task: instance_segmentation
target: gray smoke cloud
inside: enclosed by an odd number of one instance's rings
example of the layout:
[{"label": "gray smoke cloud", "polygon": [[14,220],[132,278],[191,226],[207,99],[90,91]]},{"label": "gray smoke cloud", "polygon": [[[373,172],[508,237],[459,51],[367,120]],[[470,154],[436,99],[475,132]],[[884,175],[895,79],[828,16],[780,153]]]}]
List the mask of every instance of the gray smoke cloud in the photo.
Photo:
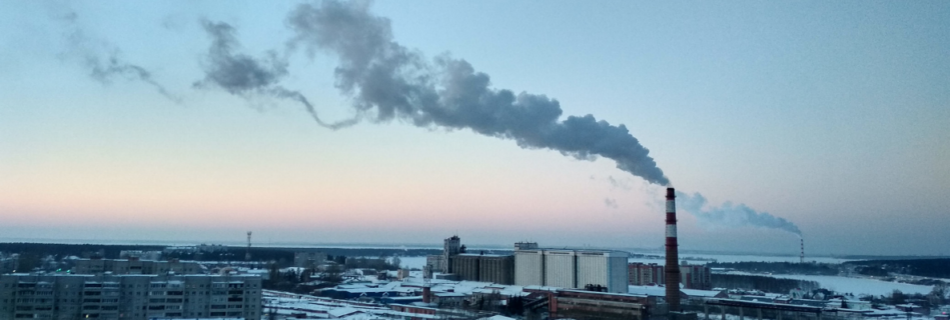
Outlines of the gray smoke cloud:
[{"label": "gray smoke cloud", "polygon": [[223,89],[231,94],[247,98],[253,94],[258,94],[295,101],[303,105],[311,116],[319,125],[335,130],[355,124],[360,120],[356,118],[330,123],[326,122],[321,119],[312,103],[300,92],[284,88],[277,83],[288,74],[287,68],[288,63],[274,51],[269,52],[262,58],[257,58],[234,52],[241,47],[235,35],[236,29],[227,23],[216,23],[208,21],[202,21],[202,26],[211,38],[212,42],[204,62],[205,77],[202,81],[195,82],[193,86],[197,88],[206,88],[212,85]]},{"label": "gray smoke cloud", "polygon": [[625,179],[616,179],[612,176],[608,176],[608,181],[610,184],[612,188],[617,189],[627,190],[631,190],[632,188],[629,182]]},{"label": "gray smoke cloud", "polygon": [[802,236],[800,229],[793,223],[783,218],[772,215],[766,212],[759,212],[754,210],[743,204],[736,205],[730,202],[727,202],[717,207],[707,207],[708,200],[698,192],[691,195],[677,191],[676,196],[677,207],[686,211],[695,216],[702,223],[725,226],[750,226],[781,230]]},{"label": "gray smoke cloud", "polygon": [[289,51],[303,50],[312,58],[318,52],[327,52],[338,57],[339,63],[335,70],[336,86],[351,99],[358,113],[379,122],[397,119],[422,127],[435,126],[452,129],[468,129],[487,136],[513,140],[522,148],[551,149],[582,160],[593,160],[599,156],[614,160],[618,168],[658,185],[668,185],[669,181],[649,153],[624,125],[612,125],[591,115],[566,117],[561,121],[562,111],[557,100],[542,95],[492,88],[489,75],[476,71],[468,62],[443,55],[431,61],[394,41],[388,19],[373,15],[365,2],[324,1],[317,4],[301,4],[288,15],[287,23],[296,34],[288,43]]},{"label": "gray smoke cloud", "polygon": [[135,80],[143,82],[151,86],[160,94],[173,102],[180,103],[181,99],[171,93],[162,85],[155,80],[151,72],[144,67],[127,62],[120,58],[121,53],[118,48],[103,41],[97,41],[87,35],[78,23],[78,16],[73,10],[57,18],[65,24],[67,30],[64,35],[69,49],[62,56],[68,59],[78,58],[80,63],[88,70],[91,77],[102,84],[111,84],[114,78],[120,77],[129,80]]}]

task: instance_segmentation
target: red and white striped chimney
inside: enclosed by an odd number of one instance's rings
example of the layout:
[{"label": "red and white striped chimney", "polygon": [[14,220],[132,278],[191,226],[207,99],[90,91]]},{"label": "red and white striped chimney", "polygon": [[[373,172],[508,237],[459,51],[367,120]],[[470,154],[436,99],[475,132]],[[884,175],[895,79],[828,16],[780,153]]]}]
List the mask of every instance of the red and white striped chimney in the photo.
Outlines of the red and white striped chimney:
[{"label": "red and white striped chimney", "polygon": [[667,188],[666,201],[666,259],[665,274],[666,298],[670,311],[680,311],[680,273],[678,259],[678,250],[676,221],[675,196],[674,188]]}]

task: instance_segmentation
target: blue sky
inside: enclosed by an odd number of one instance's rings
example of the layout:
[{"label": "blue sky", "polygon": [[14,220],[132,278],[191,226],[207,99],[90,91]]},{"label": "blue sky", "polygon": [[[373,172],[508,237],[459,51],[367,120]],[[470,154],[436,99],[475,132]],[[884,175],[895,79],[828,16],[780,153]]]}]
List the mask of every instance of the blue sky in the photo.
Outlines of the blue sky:
[{"label": "blue sky", "polygon": [[[284,20],[298,2],[13,2],[0,18],[0,144],[0,214],[9,219],[0,229],[9,238],[240,240],[247,228],[272,241],[431,243],[457,232],[467,243],[500,244],[532,239],[543,244],[654,248],[662,245],[661,189],[616,168],[610,160],[580,161],[551,150],[521,149],[512,142],[445,128],[418,128],[398,120],[379,124],[369,120],[335,132],[315,125],[300,105],[263,96],[237,97],[215,88],[193,88],[202,78],[210,39],[201,28],[201,18],[233,25],[243,53],[260,58],[269,50],[283,50],[292,34]],[[372,13],[390,19],[394,40],[430,58],[448,54],[491,76],[492,87],[556,98],[566,116],[591,114],[612,124],[625,124],[680,191],[702,193],[713,206],[729,201],[785,218],[801,227],[810,251],[837,254],[947,254],[946,226],[950,225],[950,134],[950,5],[944,2],[739,2],[423,1],[414,2],[380,1],[371,4]],[[708,225],[681,211],[680,242],[685,249],[798,253],[796,235],[748,226]],[[311,59],[299,51],[289,57],[288,75],[280,84],[305,94],[328,120],[353,117],[350,99],[334,88],[336,57],[321,51]],[[94,80],[80,58],[85,54],[105,57],[114,52],[122,61],[141,66],[181,102],[169,100],[143,81],[118,77],[106,84]],[[86,41],[74,46],[63,36],[80,29]],[[74,11],[75,25],[61,19]]]}]

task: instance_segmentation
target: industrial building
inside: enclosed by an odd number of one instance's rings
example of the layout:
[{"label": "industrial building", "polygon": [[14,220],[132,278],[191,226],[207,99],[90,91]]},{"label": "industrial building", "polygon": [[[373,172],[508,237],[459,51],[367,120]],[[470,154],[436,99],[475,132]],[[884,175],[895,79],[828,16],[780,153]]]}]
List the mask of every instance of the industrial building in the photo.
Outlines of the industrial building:
[{"label": "industrial building", "polygon": [[442,278],[469,281],[491,282],[501,284],[514,284],[514,258],[510,255],[500,255],[480,253],[476,254],[465,253],[465,249],[458,236],[453,236],[444,240],[443,253],[439,255],[433,255],[427,256],[427,261],[424,270],[424,278],[433,278],[433,274],[437,272],[442,273]]},{"label": "industrial building", "polygon": [[444,239],[443,252],[441,255],[431,255],[427,256],[427,262],[424,268],[424,276],[427,278],[431,278],[433,273],[439,272],[440,273],[452,273],[450,259],[453,256],[462,253],[463,249],[461,245],[460,238],[457,236],[454,236]]},{"label": "industrial building", "polygon": [[584,291],[562,290],[550,295],[548,303],[550,318],[555,319],[559,318],[588,319],[626,319],[641,320],[649,318],[657,304],[656,298],[642,295],[618,294]]},{"label": "industrial building", "polygon": [[489,282],[500,284],[514,284],[514,257],[510,255],[474,254],[459,254],[454,256],[450,260],[452,265],[451,269],[458,276],[460,280],[472,281]]},{"label": "industrial building", "polygon": [[207,270],[199,263],[195,261],[181,261],[174,259],[167,261],[141,260],[135,257],[131,257],[127,259],[80,259],[74,260],[74,266],[72,272],[78,274],[99,274],[108,273],[120,275],[121,274],[151,274],[155,275],[172,274],[198,274],[207,273]]},{"label": "industrial building", "polygon": [[623,293],[627,292],[628,278],[627,263],[628,253],[619,251],[580,249],[540,249],[535,246],[533,249],[515,251],[515,284],[524,286],[535,285],[566,288],[583,289],[589,285],[605,287],[608,292]]},{"label": "industrial building", "polygon": [[261,315],[261,277],[255,276],[179,275],[175,276],[151,275],[80,275],[58,274],[52,275],[6,274],[0,276],[0,320],[30,318],[73,320],[87,318],[112,319],[193,318],[236,318],[259,319]]}]

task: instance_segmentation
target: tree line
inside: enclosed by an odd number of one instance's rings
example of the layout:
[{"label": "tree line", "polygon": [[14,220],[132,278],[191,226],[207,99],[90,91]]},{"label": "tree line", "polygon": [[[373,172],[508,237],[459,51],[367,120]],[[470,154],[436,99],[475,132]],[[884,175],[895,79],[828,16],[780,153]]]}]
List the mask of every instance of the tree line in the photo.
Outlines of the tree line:
[{"label": "tree line", "polygon": [[811,281],[791,279],[781,279],[764,276],[746,275],[720,274],[714,273],[711,276],[712,287],[743,289],[746,290],[759,290],[764,292],[781,293],[787,293],[794,289],[801,289],[805,291],[815,290],[820,288],[819,282]]},{"label": "tree line", "polygon": [[771,262],[711,262],[706,265],[711,268],[721,268],[732,269],[740,271],[755,272],[762,272],[786,274],[830,275],[839,275],[839,269],[834,265],[829,264],[809,263]]},{"label": "tree line", "polygon": [[853,261],[844,262],[843,264],[855,266],[870,273],[880,274],[888,272],[926,277],[943,278],[950,278],[950,259],[944,258],[937,258],[933,259],[913,259],[891,260],[875,260]]}]

